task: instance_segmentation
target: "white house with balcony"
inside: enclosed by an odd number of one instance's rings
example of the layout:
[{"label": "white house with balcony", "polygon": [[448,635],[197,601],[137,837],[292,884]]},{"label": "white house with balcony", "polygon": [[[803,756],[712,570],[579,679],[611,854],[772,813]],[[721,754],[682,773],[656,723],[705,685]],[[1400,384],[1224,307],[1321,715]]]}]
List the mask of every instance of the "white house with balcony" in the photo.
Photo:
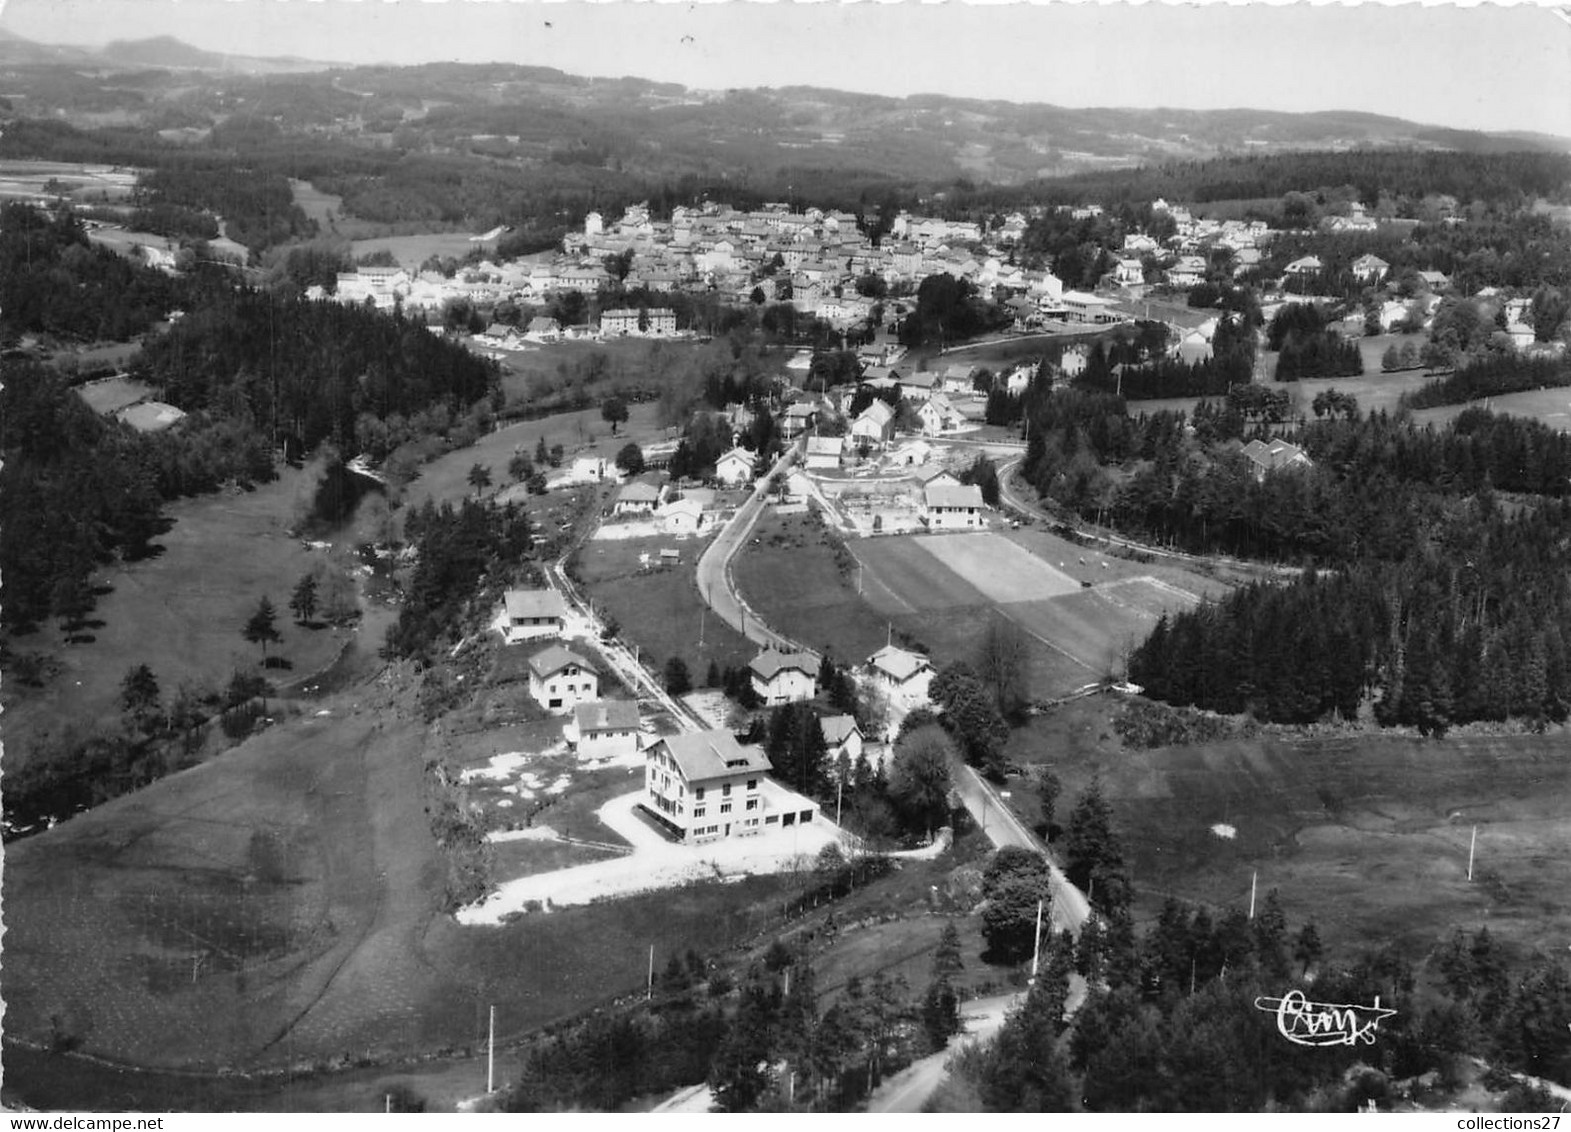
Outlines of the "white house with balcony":
[{"label": "white house with balcony", "polygon": [[753,659],[749,665],[752,688],[767,707],[796,701],[810,699],[817,693],[816,680],[819,664],[811,654],[803,652],[783,652],[767,648]]},{"label": "white house with balcony", "polygon": [[917,706],[928,702],[929,686],[936,672],[926,656],[890,644],[874,653],[867,662],[866,669],[870,682],[892,699],[906,706]]},{"label": "white house with balcony", "polygon": [[723,729],[661,737],[646,749],[643,808],[678,841],[690,843],[762,833],[813,821],[817,815],[816,804],[766,778],[771,765],[761,746],[740,744],[730,732]]},{"label": "white house with balcony", "polygon": [[581,703],[599,699],[599,678],[597,670],[590,661],[563,646],[554,645],[529,659],[529,688],[531,696],[547,710],[555,714],[565,714]]}]

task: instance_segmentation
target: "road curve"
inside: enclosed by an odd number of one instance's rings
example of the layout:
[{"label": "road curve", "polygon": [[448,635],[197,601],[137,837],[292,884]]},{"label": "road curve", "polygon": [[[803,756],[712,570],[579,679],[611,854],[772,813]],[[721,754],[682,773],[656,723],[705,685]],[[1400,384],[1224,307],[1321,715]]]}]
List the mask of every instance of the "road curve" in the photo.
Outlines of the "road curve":
[{"label": "road curve", "polygon": [[731,520],[711,541],[698,560],[695,578],[702,600],[727,624],[741,632],[747,639],[765,647],[786,651],[811,651],[770,628],[757,614],[750,610],[737,591],[730,567],[736,552],[744,545],[764,507],[770,483],[775,475],[787,473],[797,454],[795,446],[787,449],[765,478],[757,483],[751,496],[739,507]]}]

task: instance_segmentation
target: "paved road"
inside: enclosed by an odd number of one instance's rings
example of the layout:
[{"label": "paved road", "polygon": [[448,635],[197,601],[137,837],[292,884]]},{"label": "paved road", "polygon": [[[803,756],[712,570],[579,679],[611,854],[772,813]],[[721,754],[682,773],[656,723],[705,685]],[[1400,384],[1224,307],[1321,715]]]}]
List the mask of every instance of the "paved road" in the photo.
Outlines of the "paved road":
[{"label": "paved road", "polygon": [[598,643],[599,650],[604,658],[640,697],[653,700],[665,708],[684,730],[693,731],[708,730],[708,724],[692,710],[668,694],[661,682],[640,663],[634,653],[621,640],[605,641],[603,634],[604,625],[567,576],[563,566],[567,554],[548,566],[545,571],[549,585],[563,594],[568,603],[587,621]]},{"label": "paved road", "polygon": [[1048,859],[1052,890],[1051,920],[1055,932],[1067,929],[1077,934],[1091,912],[1086,896],[1071,884],[1038,838],[1019,821],[973,767],[959,765],[953,783],[967,809],[996,848],[1011,845],[1039,853]]},{"label": "paved road", "polygon": [[946,1063],[961,1045],[988,1040],[1001,1028],[1008,1012],[1022,997],[1021,991],[963,1003],[961,1007],[962,1032],[947,1049],[918,1060],[884,1081],[868,1100],[867,1111],[875,1113],[917,1113],[947,1075]]},{"label": "paved road", "polygon": [[800,645],[773,630],[745,605],[736,589],[730,567],[734,555],[744,545],[765,505],[770,480],[777,474],[785,474],[796,457],[795,446],[787,449],[768,475],[758,483],[751,497],[740,507],[725,528],[715,536],[700,558],[696,569],[696,582],[703,600],[731,627],[739,630],[747,639],[763,646],[788,651],[796,651]]}]

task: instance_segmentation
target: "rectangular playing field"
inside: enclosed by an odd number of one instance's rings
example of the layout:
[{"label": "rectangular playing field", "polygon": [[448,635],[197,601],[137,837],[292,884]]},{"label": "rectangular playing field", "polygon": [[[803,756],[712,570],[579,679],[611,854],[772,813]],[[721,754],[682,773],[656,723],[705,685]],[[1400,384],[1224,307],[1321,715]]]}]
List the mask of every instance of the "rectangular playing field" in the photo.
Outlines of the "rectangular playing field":
[{"label": "rectangular playing field", "polygon": [[989,604],[989,598],[936,556],[920,548],[918,538],[905,536],[852,541],[848,546],[864,568],[861,589],[863,598],[882,614],[895,615]]},{"label": "rectangular playing field", "polygon": [[1081,584],[1015,543],[990,533],[973,534],[918,537],[911,540],[913,545],[937,559],[992,601],[1003,603],[1040,600],[1078,592]]}]

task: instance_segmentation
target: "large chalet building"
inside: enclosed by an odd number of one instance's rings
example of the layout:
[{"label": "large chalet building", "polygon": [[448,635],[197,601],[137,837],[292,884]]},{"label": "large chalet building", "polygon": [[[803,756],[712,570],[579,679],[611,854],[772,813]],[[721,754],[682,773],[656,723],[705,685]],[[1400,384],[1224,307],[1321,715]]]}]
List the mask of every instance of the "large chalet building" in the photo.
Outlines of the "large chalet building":
[{"label": "large chalet building", "polygon": [[694,842],[754,834],[814,821],[816,804],[766,778],[771,765],[761,746],[740,744],[730,732],[723,729],[661,737],[646,750],[644,807],[677,841]]}]

